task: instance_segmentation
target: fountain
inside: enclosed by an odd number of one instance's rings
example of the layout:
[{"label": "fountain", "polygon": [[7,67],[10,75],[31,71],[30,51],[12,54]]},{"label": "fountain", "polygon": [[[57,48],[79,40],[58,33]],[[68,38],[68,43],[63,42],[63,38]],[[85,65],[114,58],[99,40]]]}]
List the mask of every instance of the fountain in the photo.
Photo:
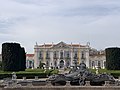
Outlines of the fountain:
[{"label": "fountain", "polygon": [[50,76],[48,80],[51,81],[52,84],[54,85],[58,84],[61,85],[65,85],[67,81],[70,81],[71,85],[78,85],[82,86],[86,84],[86,81],[90,81],[91,85],[98,85],[102,86],[105,82],[105,81],[109,81],[111,83],[115,83],[115,80],[113,76],[106,74],[99,74],[97,69],[96,73],[97,74],[95,74],[91,72],[87,69],[85,64],[83,63],[82,62],[79,66],[75,65],[74,68],[69,71],[69,73],[65,74],[59,74]]}]

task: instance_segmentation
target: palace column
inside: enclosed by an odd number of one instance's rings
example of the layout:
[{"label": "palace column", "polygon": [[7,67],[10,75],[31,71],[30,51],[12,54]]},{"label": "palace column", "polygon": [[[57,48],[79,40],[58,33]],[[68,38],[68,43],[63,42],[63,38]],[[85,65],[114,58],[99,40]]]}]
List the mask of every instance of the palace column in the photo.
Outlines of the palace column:
[{"label": "palace column", "polygon": [[89,50],[86,50],[86,65],[89,69]]},{"label": "palace column", "polygon": [[61,50],[58,50],[58,56],[57,65],[59,69],[60,67],[60,54]]},{"label": "palace column", "polygon": [[53,50],[51,50],[50,53],[50,67],[54,67],[53,56]]},{"label": "palace column", "polygon": [[80,48],[78,48],[78,64],[82,63],[81,62],[81,59],[80,61],[81,57]]},{"label": "palace column", "polygon": [[73,50],[71,48],[71,66],[73,66]]},{"label": "palace column", "polygon": [[46,50],[44,48],[43,55],[43,63],[47,64],[46,63]]},{"label": "palace column", "polygon": [[35,46],[34,51],[35,55],[34,56],[34,68],[36,68],[40,65],[38,65],[39,58],[39,54],[37,46]]}]

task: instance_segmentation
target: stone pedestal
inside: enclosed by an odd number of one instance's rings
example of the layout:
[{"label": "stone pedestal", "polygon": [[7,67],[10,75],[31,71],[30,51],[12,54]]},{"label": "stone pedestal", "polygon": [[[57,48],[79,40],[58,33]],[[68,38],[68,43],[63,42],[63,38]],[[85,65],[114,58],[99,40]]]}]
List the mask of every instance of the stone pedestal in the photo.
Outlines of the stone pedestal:
[{"label": "stone pedestal", "polygon": [[39,80],[37,75],[36,77],[35,75],[35,80]]},{"label": "stone pedestal", "polygon": [[64,86],[71,86],[70,83],[70,81],[66,81],[66,85]]},{"label": "stone pedestal", "polygon": [[105,86],[110,86],[110,83],[109,85],[110,81],[105,81],[104,87]]},{"label": "stone pedestal", "polygon": [[64,86],[71,86],[70,83],[70,81],[66,81],[66,85]]},{"label": "stone pedestal", "polygon": [[23,77],[23,80],[26,80],[26,77]]},{"label": "stone pedestal", "polygon": [[120,75],[118,78],[118,81],[120,81]]},{"label": "stone pedestal", "polygon": [[47,81],[46,87],[47,86],[52,86],[51,81]]},{"label": "stone pedestal", "polygon": [[7,84],[8,85],[3,88],[12,88],[13,87],[13,83],[10,81],[8,81]]},{"label": "stone pedestal", "polygon": [[85,81],[86,85],[85,83],[85,86],[91,86],[90,83],[90,81]]},{"label": "stone pedestal", "polygon": [[28,85],[26,86],[32,87],[33,86],[32,82],[30,82],[26,84]]}]

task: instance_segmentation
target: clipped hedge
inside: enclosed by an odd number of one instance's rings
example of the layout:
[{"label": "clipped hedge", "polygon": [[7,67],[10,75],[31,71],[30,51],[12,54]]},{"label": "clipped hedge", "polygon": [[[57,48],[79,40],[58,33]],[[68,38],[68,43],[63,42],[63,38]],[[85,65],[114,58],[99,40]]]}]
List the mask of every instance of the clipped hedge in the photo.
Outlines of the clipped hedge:
[{"label": "clipped hedge", "polygon": [[2,46],[2,70],[5,71],[25,71],[26,67],[26,55],[25,51],[23,47],[21,47],[19,43],[3,43]]},{"label": "clipped hedge", "polygon": [[[47,76],[47,74],[45,73],[18,73],[16,74],[18,79],[23,79],[21,78],[26,77],[28,79],[35,78],[35,76],[38,76],[40,78],[46,78]],[[0,79],[7,78],[12,78],[12,74],[8,73],[9,74],[5,73],[0,73]]]},{"label": "clipped hedge", "polygon": [[1,73],[0,74],[0,79],[7,78],[11,78],[13,76],[11,74]]},{"label": "clipped hedge", "polygon": [[106,55],[106,68],[109,70],[120,70],[120,48],[116,47],[110,47],[112,48],[107,48],[105,49]]},{"label": "clipped hedge", "polygon": [[[54,69],[49,70],[39,69],[32,69],[34,70],[30,69],[28,69],[25,71],[16,72],[16,74],[18,79],[23,79],[21,78],[26,77],[28,79],[32,79],[36,77],[34,76],[38,76],[40,78],[46,78],[51,75],[56,74],[58,74],[59,71],[57,70],[52,70]],[[0,74],[0,79],[7,78],[11,78],[12,76],[12,72],[5,72],[1,71]]]},{"label": "clipped hedge", "polygon": [[111,73],[111,75],[115,78],[116,78],[120,77],[120,73]]},{"label": "clipped hedge", "polygon": [[23,73],[21,74],[16,74],[18,79],[25,77],[28,79],[35,78],[35,76],[38,76],[40,78],[46,78],[47,76],[47,74],[45,73]]},{"label": "clipped hedge", "polygon": [[[114,78],[118,78],[120,75],[120,70],[111,70],[103,69],[99,69],[99,72],[100,74],[105,73],[112,75]],[[96,69],[88,69],[93,73],[95,73]]]}]

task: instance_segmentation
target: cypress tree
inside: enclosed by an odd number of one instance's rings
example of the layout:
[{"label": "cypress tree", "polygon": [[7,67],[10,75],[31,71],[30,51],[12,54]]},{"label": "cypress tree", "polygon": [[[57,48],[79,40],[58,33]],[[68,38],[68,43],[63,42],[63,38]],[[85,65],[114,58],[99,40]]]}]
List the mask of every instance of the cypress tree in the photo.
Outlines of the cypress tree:
[{"label": "cypress tree", "polygon": [[114,48],[108,48],[104,51],[106,51],[106,68],[109,70],[120,70],[120,48],[114,47],[116,48],[112,47]]},{"label": "cypress tree", "polygon": [[20,53],[20,61],[19,59],[20,63],[20,71],[24,71],[26,68],[26,54],[24,48],[21,48]]},{"label": "cypress tree", "polygon": [[25,70],[25,68],[23,69],[22,67],[25,63],[26,62],[22,63],[23,60],[24,62],[23,58],[25,58],[24,55],[26,53],[22,53],[26,51],[22,50],[24,48],[21,48],[20,44],[16,43],[3,43],[2,46],[2,69],[5,71],[16,71]]}]

